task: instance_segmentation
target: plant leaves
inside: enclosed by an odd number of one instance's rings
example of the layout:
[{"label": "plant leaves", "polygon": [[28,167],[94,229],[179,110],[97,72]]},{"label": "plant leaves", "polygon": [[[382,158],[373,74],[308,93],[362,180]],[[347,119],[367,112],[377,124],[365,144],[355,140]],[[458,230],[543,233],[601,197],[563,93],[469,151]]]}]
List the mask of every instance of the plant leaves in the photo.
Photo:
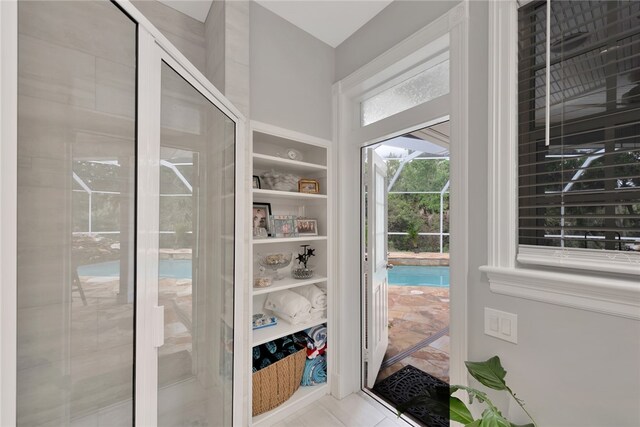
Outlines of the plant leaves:
[{"label": "plant leaves", "polygon": [[536,426],[532,423],[525,424],[523,425],[519,425],[512,423],[510,423],[510,426],[513,427],[534,427]]},{"label": "plant leaves", "polygon": [[482,384],[494,390],[505,390],[508,389],[504,380],[507,372],[504,369],[501,364],[498,356],[495,356],[484,362],[465,362],[466,367],[471,375]]},{"label": "plant leaves", "polygon": [[467,424],[473,422],[473,417],[469,410],[463,402],[459,399],[451,395],[449,405],[450,420],[459,422],[463,424]]},{"label": "plant leaves", "polygon": [[511,427],[511,423],[503,417],[499,411],[488,408],[483,412],[481,422],[479,426],[482,427]]},{"label": "plant leaves", "polygon": [[478,419],[470,423],[465,425],[465,427],[480,427],[481,421],[481,419]]}]

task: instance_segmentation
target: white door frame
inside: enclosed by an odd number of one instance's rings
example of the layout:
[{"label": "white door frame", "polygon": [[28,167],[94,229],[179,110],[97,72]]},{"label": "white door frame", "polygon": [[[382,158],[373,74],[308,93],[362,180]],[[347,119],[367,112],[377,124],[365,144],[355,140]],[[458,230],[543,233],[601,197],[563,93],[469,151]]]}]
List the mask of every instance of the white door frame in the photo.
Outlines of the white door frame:
[{"label": "white door frame", "polygon": [[[337,365],[332,383],[332,394],[340,399],[362,388],[361,325],[361,312],[353,309],[355,302],[361,300],[361,270],[353,267],[361,264],[360,211],[360,147],[378,142],[435,124],[449,116],[451,129],[450,142],[451,164],[450,176],[451,182],[451,282],[455,284],[450,289],[450,331],[451,335],[450,378],[452,383],[467,384],[467,378],[464,363],[467,357],[468,205],[467,181],[468,177],[468,38],[468,0],[464,1],[444,15],[347,77],[334,85],[334,134],[341,191],[338,206],[338,259],[339,285],[334,302],[337,308],[334,321],[340,318]],[[450,94],[441,97],[365,127],[360,126],[358,107],[362,96],[397,75],[419,64],[434,53],[433,42],[439,43],[448,38],[450,65]]]},{"label": "white door frame", "polygon": [[[157,350],[153,347],[154,339],[161,337],[162,329],[152,307],[157,304],[157,273],[158,203],[153,191],[158,189],[157,172],[159,167],[160,97],[160,83],[161,61],[165,61],[212,103],[236,123],[235,190],[236,221],[235,226],[234,358],[233,426],[246,425],[247,401],[243,368],[249,338],[244,326],[247,303],[243,263],[248,247],[245,241],[246,167],[246,144],[247,122],[242,114],[192,63],[139,11],[127,0],[115,1],[138,25],[138,148],[139,156],[138,183],[145,191],[138,191],[138,245],[136,250],[138,258],[136,317],[136,327],[154,331],[150,334],[136,334],[136,425],[155,425],[157,414]],[[3,53],[0,68],[0,250],[0,382],[0,425],[16,425],[16,308],[17,294],[16,272],[17,152],[17,43],[18,37],[17,0],[0,0],[0,47]]]}]

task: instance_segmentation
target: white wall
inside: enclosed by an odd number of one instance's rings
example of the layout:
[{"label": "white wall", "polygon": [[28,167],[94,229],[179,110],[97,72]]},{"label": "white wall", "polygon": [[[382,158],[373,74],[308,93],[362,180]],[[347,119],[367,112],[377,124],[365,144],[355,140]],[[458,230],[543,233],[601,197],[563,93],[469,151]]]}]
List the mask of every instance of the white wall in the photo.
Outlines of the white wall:
[{"label": "white wall", "polygon": [[251,119],[260,121],[323,138],[332,139],[332,85],[334,81],[334,49],[252,1],[250,14],[251,36],[251,69],[250,73],[251,89]]},{"label": "white wall", "polygon": [[[468,184],[470,217],[468,295],[469,319],[469,360],[483,360],[495,354],[499,355],[508,372],[507,380],[541,426],[559,427],[578,426],[585,427],[640,426],[640,322],[631,320],[490,293],[487,279],[477,268],[487,263],[488,125],[487,107],[488,103],[488,3],[484,1],[470,1],[469,65],[469,133],[472,137],[469,144],[470,169]],[[400,2],[396,1],[336,49],[336,79],[344,77],[453,6],[456,2]],[[518,345],[511,344],[483,334],[483,311],[485,306],[519,314]],[[518,408],[512,408],[511,416],[523,417]],[[426,13],[417,15],[421,7]]]},{"label": "white wall", "polygon": [[446,1],[438,0],[421,1],[405,0],[396,0],[389,5],[336,48],[336,81],[342,79],[431,22],[445,13],[461,1],[451,0]]}]

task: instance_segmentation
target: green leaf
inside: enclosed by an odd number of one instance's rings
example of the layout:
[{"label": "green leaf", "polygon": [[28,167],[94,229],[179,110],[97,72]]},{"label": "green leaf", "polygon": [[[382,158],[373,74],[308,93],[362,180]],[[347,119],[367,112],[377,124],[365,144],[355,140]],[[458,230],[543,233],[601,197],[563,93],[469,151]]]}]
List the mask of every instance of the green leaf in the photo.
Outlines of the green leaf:
[{"label": "green leaf", "polygon": [[532,423],[525,424],[523,425],[519,425],[512,423],[510,423],[510,427],[534,427],[536,426]]},{"label": "green leaf", "polygon": [[498,356],[495,356],[484,362],[465,362],[466,367],[471,375],[482,384],[494,390],[505,390],[508,389],[504,380],[507,372],[504,369],[501,364]]},{"label": "green leaf", "polygon": [[465,427],[480,427],[482,419],[478,419],[470,423],[465,425]]},{"label": "green leaf", "polygon": [[490,409],[488,408],[483,412],[480,427],[511,427],[510,422],[503,417],[499,411]]},{"label": "green leaf", "polygon": [[459,399],[457,397],[451,396],[449,406],[450,420],[459,422],[463,424],[467,424],[473,422],[473,417],[469,410],[463,402]]}]

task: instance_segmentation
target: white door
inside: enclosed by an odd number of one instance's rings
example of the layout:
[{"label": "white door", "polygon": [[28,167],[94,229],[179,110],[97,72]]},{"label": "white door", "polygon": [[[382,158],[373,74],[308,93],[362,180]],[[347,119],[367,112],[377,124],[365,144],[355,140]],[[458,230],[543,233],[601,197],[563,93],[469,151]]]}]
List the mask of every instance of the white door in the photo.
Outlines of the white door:
[{"label": "white door", "polygon": [[367,250],[368,256],[366,272],[366,305],[367,311],[365,356],[367,364],[367,387],[373,387],[388,346],[388,308],[387,235],[387,193],[386,188],[387,174],[386,165],[380,156],[375,153],[374,149],[369,148],[367,154],[367,224]]}]

